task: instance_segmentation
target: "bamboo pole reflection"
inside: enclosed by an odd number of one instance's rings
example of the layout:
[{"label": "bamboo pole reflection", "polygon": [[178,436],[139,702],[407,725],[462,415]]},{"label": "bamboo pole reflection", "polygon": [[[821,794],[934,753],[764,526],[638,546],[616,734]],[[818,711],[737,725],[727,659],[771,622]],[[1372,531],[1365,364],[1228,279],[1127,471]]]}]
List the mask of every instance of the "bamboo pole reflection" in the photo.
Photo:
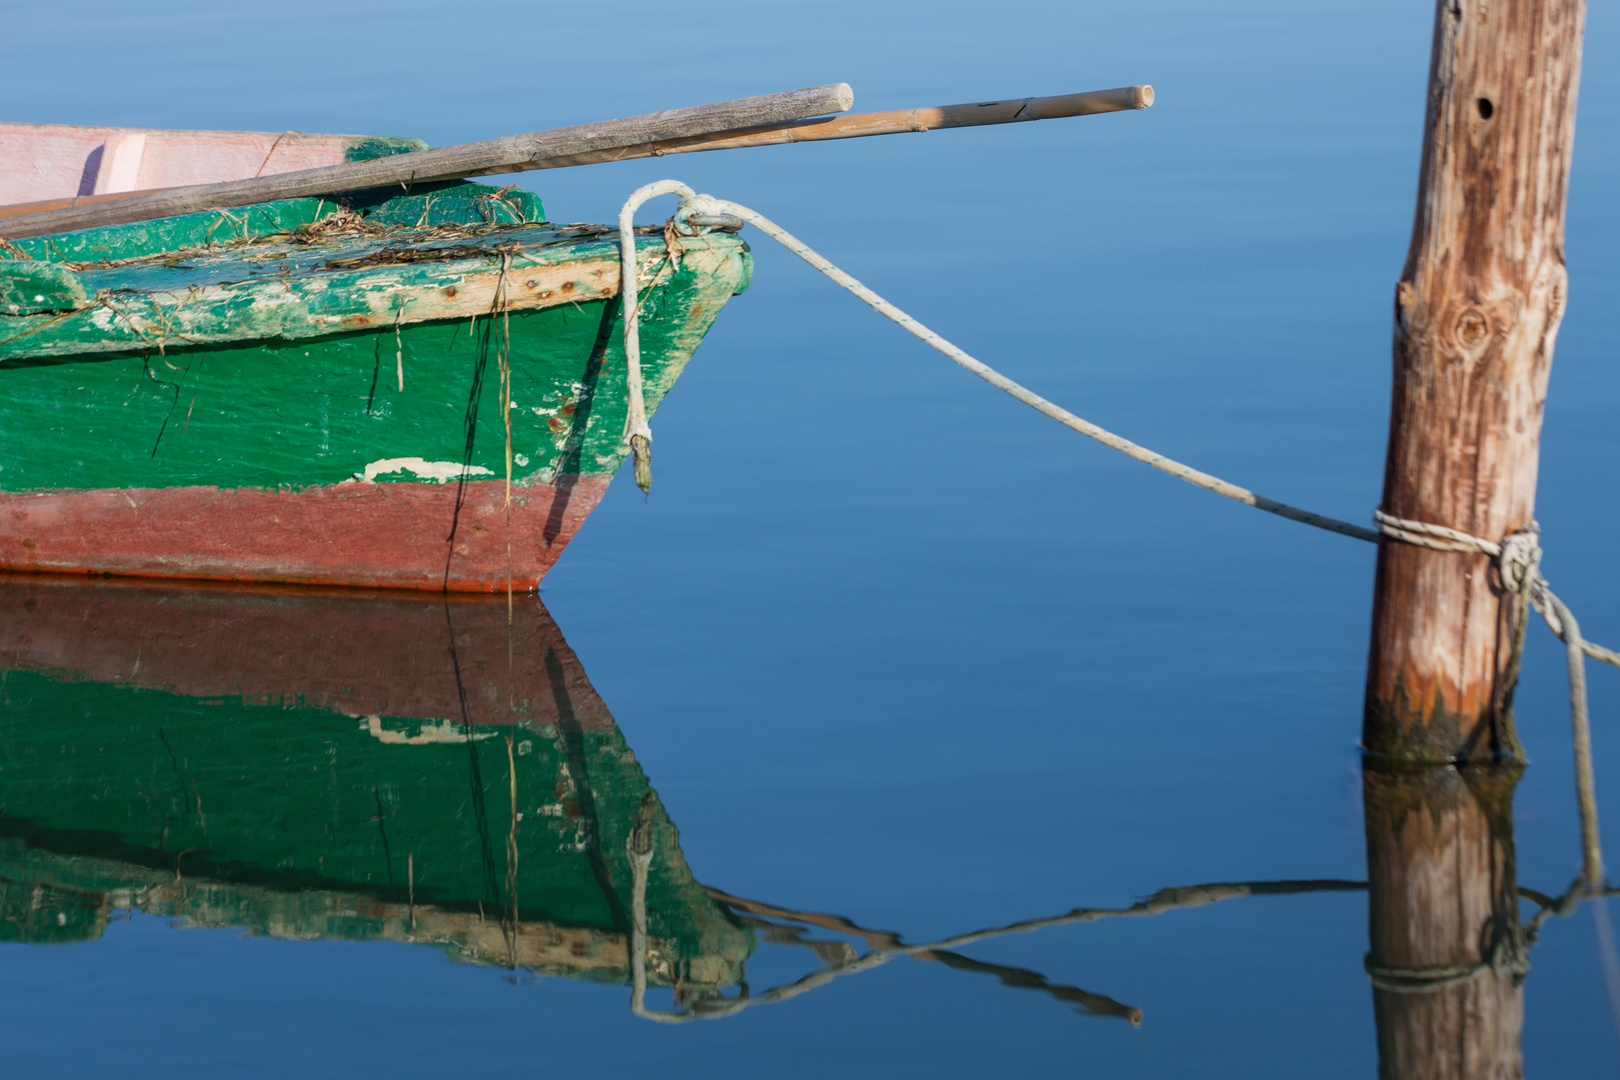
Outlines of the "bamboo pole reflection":
[{"label": "bamboo pole reflection", "polygon": [[[1215,883],[1163,889],[1125,908],[1085,907],[910,945],[895,931],[868,928],[845,916],[783,907],[706,887],[706,893],[771,942],[811,948],[825,966],[784,985],[729,997],[714,991],[683,995],[677,990],[674,1010],[647,1007],[645,965],[636,959],[645,947],[645,881],[652,854],[641,830],[632,834],[632,1010],[638,1017],[666,1024],[726,1018],[761,1005],[779,1004],[902,957],[939,962],[954,969],[995,975],[1004,986],[1041,991],[1085,1014],[1123,1018],[1139,1028],[1144,1010],[1099,993],[1051,982],[1039,972],[977,960],[952,950],[1011,935],[1109,919],[1150,917],[1245,897],[1369,890],[1370,948],[1365,964],[1375,997],[1382,1077],[1519,1076],[1523,981],[1529,967],[1528,954],[1548,918],[1572,916],[1584,900],[1620,893],[1578,879],[1559,897],[1517,886],[1513,876],[1511,797],[1518,767],[1445,768],[1440,774],[1390,773],[1369,763],[1367,801],[1370,880],[1316,879]],[[861,955],[847,942],[803,938],[811,926],[860,940],[869,950]],[[1521,896],[1538,906],[1536,915],[1521,925],[1516,902]]]},{"label": "bamboo pole reflection", "polygon": [[627,844],[632,864],[632,1012],[660,1024],[730,1017],[750,1008],[784,1002],[843,978],[869,971],[902,957],[938,962],[953,969],[995,975],[1005,987],[1039,990],[1084,1014],[1119,1017],[1139,1028],[1144,1010],[1078,987],[1052,983],[1040,972],[973,959],[952,951],[996,938],[1113,918],[1147,917],[1246,896],[1361,890],[1364,883],[1341,880],[1314,880],[1208,884],[1162,890],[1126,908],[1076,908],[1058,915],[980,929],[925,943],[906,944],[897,932],[868,929],[843,916],[792,909],[737,897],[715,888],[707,888],[708,895],[739,915],[746,924],[769,931],[768,939],[813,947],[837,943],[802,941],[789,924],[820,927],[863,940],[870,950],[861,956],[846,945],[846,952],[821,951],[822,958],[838,957],[825,967],[757,995],[724,996],[716,992],[677,999],[676,1011],[649,1009],[645,1002],[645,887],[652,851],[639,821]]}]

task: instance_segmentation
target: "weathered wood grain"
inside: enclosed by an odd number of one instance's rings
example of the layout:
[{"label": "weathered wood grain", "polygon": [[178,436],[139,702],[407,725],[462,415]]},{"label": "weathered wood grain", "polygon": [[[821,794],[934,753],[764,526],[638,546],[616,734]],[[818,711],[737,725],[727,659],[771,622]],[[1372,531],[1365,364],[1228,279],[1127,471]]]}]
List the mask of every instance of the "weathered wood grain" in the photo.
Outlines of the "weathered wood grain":
[{"label": "weathered wood grain", "polygon": [[[1364,805],[1369,883],[1369,952],[1381,1077],[1392,1080],[1514,1080],[1522,1077],[1523,990],[1514,980],[1514,958],[1524,956],[1518,913],[1511,797],[1522,770],[1515,764],[1404,768],[1369,760],[1364,770]],[[1501,972],[1484,967],[1497,959]]]},{"label": "weathered wood grain", "polygon": [[854,99],[849,86],[842,83],[718,103],[391,156],[209,185],[182,187],[110,201],[8,218],[4,235],[16,239],[214,209],[394,185],[408,185],[522,170],[548,158],[578,154],[846,111]]},{"label": "weathered wood grain", "polygon": [[[239,343],[251,339],[306,340],[345,331],[378,329],[481,316],[495,309],[503,275],[496,251],[425,262],[359,260],[355,268],[282,273],[284,266],[270,257],[254,272],[232,254],[193,256],[192,272],[166,288],[151,281],[169,270],[162,263],[127,269],[71,271],[56,264],[27,260],[0,262],[0,313],[14,300],[16,309],[37,313],[3,321],[0,359],[68,357]],[[505,311],[517,313],[600,300],[619,295],[620,258],[608,243],[561,244],[546,225],[499,234],[515,255],[504,285]],[[735,253],[738,243],[726,236],[692,238],[687,245],[694,267],[708,272]],[[637,247],[643,273],[650,277],[668,255],[661,238],[649,238]],[[283,248],[254,248],[251,252],[306,254],[293,244]],[[368,251],[363,243],[337,252]],[[86,291],[101,294],[93,302]]]},{"label": "weathered wood grain", "polygon": [[[1565,307],[1564,226],[1585,0],[1438,0],[1419,191],[1411,247],[1395,296],[1394,382],[1382,509],[1390,514],[1495,540],[1532,523],[1542,415],[1556,332]],[[1439,552],[1385,540],[1378,559],[1363,742],[1373,752],[1414,760],[1440,761],[1520,754],[1511,724],[1514,626],[1523,609],[1484,556]]]},{"label": "weathered wood grain", "polygon": [[[500,266],[485,258],[436,263],[428,273],[419,266],[382,266],[282,281],[272,277],[241,283],[110,298],[69,321],[37,320],[47,332],[8,344],[0,355],[15,351],[34,357],[109,354],[144,348],[173,348],[241,342],[248,334],[289,341],[322,337],[335,332],[381,328],[481,315],[493,310],[501,279]],[[521,266],[507,284],[507,312],[521,312],[617,296],[620,268],[616,259],[604,256],[554,265]]]}]

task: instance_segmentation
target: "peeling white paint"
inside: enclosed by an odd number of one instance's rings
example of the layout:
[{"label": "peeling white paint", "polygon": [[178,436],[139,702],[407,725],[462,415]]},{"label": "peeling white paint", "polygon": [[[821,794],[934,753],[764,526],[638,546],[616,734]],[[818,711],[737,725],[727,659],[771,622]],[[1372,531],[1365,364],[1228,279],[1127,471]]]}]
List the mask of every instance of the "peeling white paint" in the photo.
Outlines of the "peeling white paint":
[{"label": "peeling white paint", "polygon": [[445,461],[430,462],[418,457],[380,459],[367,465],[362,473],[353,474],[352,481],[375,483],[378,476],[406,471],[413,473],[420,479],[443,483],[466,476],[493,475],[493,471],[485,467]]},{"label": "peeling white paint", "polygon": [[376,714],[365,717],[366,729],[370,735],[385,744],[398,745],[460,744],[470,740],[481,740],[495,737],[496,732],[472,732],[464,730],[465,725],[459,725],[447,720],[437,723],[430,721],[422,722],[417,735],[409,736],[403,732],[383,729],[381,717]]}]

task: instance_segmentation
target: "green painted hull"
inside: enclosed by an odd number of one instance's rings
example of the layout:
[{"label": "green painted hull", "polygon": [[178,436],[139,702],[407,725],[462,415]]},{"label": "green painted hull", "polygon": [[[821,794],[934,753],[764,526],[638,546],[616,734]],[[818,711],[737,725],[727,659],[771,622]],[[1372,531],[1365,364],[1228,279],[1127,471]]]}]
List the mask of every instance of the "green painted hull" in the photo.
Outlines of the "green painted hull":
[{"label": "green painted hull", "polygon": [[198,925],[234,925],[277,937],[403,940],[437,945],[462,959],[624,982],[633,880],[625,843],[639,815],[654,839],[647,903],[655,982],[715,988],[736,982],[754,941],[693,881],[669,822],[617,727],[537,598],[519,598],[508,624],[505,600],[444,603],[383,597],[161,590],[152,587],[24,578],[0,581],[0,939],[67,942],[98,936],[114,909],[136,907]]},{"label": "green painted hull", "polygon": [[[0,507],[0,567],[424,588],[529,589],[554,561],[623,460],[626,405],[616,231],[534,223],[539,204],[477,185],[454,185],[440,191],[375,201],[366,217],[335,216],[333,203],[301,199],[251,209],[228,220],[212,214],[24,242],[24,251],[76,276],[58,288],[85,294],[76,308],[0,317]],[[656,409],[726,301],[749,283],[747,246],[730,233],[708,233],[672,253],[660,232],[637,241],[644,277],[641,336],[648,409]],[[0,263],[0,278],[43,266],[15,261]],[[265,518],[287,522],[282,534],[266,535]]]}]

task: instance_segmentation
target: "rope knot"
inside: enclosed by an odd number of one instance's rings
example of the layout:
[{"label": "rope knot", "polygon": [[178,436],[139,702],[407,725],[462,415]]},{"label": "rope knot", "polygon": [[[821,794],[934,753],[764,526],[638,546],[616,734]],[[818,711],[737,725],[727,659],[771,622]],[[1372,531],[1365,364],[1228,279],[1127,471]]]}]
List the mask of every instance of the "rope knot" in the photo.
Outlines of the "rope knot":
[{"label": "rope knot", "polygon": [[1543,553],[1539,545],[1539,526],[1533,522],[1529,528],[1508,535],[1501,543],[1497,563],[1504,586],[1509,592],[1524,593],[1530,590],[1539,579],[1539,564]]},{"label": "rope knot", "polygon": [[709,194],[694,194],[683,196],[672,219],[678,232],[687,236],[696,235],[706,222],[695,223],[690,220],[694,217],[707,218],[730,217],[724,213],[722,202]]},{"label": "rope knot", "polygon": [[1483,960],[1490,968],[1497,979],[1519,987],[1531,969],[1529,947],[1524,933],[1515,918],[1498,921],[1496,928],[1497,932]]}]

